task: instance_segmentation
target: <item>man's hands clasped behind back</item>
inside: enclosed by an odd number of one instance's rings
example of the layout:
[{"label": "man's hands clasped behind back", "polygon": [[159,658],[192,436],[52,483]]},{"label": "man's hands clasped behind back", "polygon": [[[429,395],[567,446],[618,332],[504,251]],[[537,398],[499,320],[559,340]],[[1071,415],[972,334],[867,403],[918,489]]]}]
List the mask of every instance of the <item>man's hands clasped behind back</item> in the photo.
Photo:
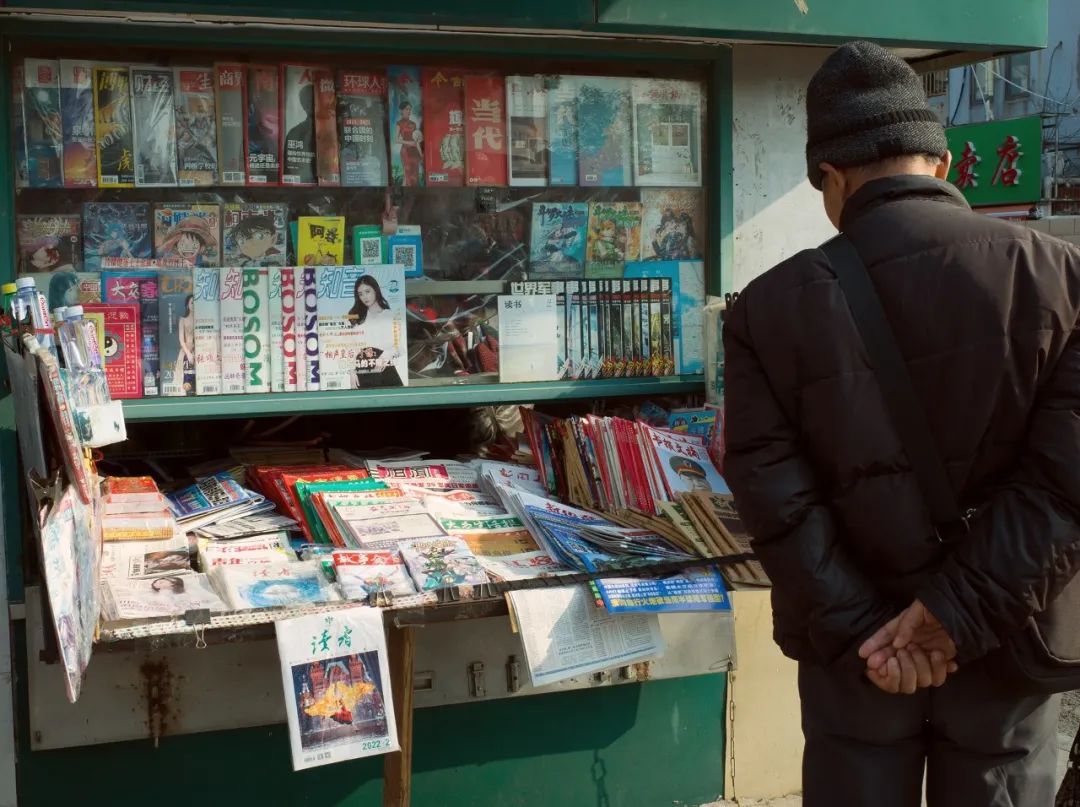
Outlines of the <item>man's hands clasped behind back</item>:
[{"label": "man's hands clasped behind back", "polygon": [[919,600],[915,600],[912,604],[863,643],[859,650],[859,656],[867,662],[866,676],[876,686],[889,694],[914,694],[918,689],[941,686],[949,675],[958,669],[956,662],[957,648],[941,624]]}]

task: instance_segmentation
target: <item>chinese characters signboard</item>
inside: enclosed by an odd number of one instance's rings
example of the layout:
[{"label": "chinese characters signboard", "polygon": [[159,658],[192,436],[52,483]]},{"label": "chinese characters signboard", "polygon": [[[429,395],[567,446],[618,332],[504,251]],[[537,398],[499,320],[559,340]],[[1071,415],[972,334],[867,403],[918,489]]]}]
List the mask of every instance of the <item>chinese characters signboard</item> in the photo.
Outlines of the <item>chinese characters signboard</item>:
[{"label": "chinese characters signboard", "polygon": [[1041,196],[1041,173],[1042,129],[1040,117],[1031,117],[948,128],[946,133],[953,160],[948,179],[960,189],[972,206],[1004,205],[1038,201]]}]

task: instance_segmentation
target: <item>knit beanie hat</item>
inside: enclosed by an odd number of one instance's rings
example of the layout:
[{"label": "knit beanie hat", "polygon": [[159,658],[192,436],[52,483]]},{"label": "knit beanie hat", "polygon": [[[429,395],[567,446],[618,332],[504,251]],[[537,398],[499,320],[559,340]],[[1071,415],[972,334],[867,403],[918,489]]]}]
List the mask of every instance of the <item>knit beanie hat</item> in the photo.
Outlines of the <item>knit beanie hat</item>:
[{"label": "knit beanie hat", "polygon": [[816,189],[821,190],[823,175],[818,165],[825,161],[839,168],[859,166],[896,156],[921,154],[942,155],[948,150],[944,130],[935,113],[928,107],[921,81],[912,68],[901,58],[872,42],[856,41],[842,46],[832,53],[815,74],[808,85],[806,102],[808,133],[806,151],[809,180]]}]

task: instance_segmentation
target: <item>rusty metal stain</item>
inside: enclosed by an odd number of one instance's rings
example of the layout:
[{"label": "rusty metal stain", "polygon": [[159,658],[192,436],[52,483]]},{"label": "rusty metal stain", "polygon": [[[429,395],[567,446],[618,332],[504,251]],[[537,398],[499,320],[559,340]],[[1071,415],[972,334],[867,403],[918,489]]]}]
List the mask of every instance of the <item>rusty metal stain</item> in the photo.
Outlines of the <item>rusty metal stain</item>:
[{"label": "rusty metal stain", "polygon": [[160,738],[165,734],[172,711],[172,674],[166,658],[156,662],[148,660],[141,665],[140,672],[144,681],[144,694],[146,701],[147,726],[154,743],[154,748],[158,747]]},{"label": "rusty metal stain", "polygon": [[650,680],[651,676],[651,661],[645,661],[637,663],[633,665],[635,672],[637,681],[642,682]]}]

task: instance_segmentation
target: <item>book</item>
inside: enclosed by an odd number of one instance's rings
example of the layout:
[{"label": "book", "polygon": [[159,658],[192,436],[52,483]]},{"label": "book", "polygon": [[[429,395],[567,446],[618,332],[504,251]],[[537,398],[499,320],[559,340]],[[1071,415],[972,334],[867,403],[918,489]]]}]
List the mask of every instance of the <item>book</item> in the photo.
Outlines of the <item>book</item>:
[{"label": "book", "polygon": [[395,597],[404,597],[416,594],[416,589],[399,552],[392,550],[343,550],[333,552],[332,557],[336,577],[346,599],[367,599],[371,594],[388,593]]},{"label": "book", "polygon": [[24,90],[23,113],[28,185],[33,188],[54,188],[63,186],[63,130],[60,101],[59,62],[45,59],[25,59],[24,64]]},{"label": "book", "polygon": [[487,75],[466,75],[465,80],[465,133],[466,155],[466,184],[472,186],[505,186],[508,178],[506,124],[504,104],[505,87],[502,77]]},{"label": "book", "polygon": [[176,532],[175,520],[167,508],[154,512],[146,512],[131,514],[106,515],[101,518],[102,540],[106,542],[123,541],[165,541],[174,537]]},{"label": "book", "polygon": [[549,185],[562,187],[578,185],[577,84],[576,78],[572,76],[559,75],[549,77],[548,90],[549,177]]},{"label": "book", "polygon": [[244,361],[244,322],[242,276],[244,270],[238,267],[228,267],[220,269],[220,326],[221,390],[223,394],[243,394],[246,390],[245,380],[246,376]]},{"label": "book", "polygon": [[[282,383],[284,392],[295,392],[298,388],[298,367],[297,356],[298,352],[297,325],[298,317],[296,283],[296,270],[292,267],[276,267],[270,270],[279,276],[277,284],[280,290],[281,326],[282,347],[279,358],[282,366]],[[272,354],[271,361],[275,359]]]},{"label": "book", "polygon": [[423,186],[425,177],[424,164],[424,145],[421,73],[418,67],[392,66],[387,68],[391,179],[394,185]]},{"label": "book", "polygon": [[105,371],[111,397],[116,399],[142,398],[143,387],[142,383],[143,377],[141,362],[140,321],[141,316],[139,304],[85,304],[84,309],[88,314],[99,313],[104,316],[104,344],[102,354],[105,364]]},{"label": "book", "polygon": [[[285,532],[279,531],[268,535],[216,541],[203,538],[198,541],[198,552],[200,567],[204,572],[211,573],[223,566],[246,566],[288,563],[296,559],[296,555],[282,545]],[[225,527],[232,523],[226,522]]]},{"label": "book", "polygon": [[86,271],[101,271],[101,259],[108,257],[141,259],[151,257],[152,245],[150,222],[150,207],[147,203],[88,202],[83,205],[83,266]]},{"label": "book", "polygon": [[503,295],[498,297],[499,323],[499,369],[500,383],[546,381],[559,380],[558,335],[555,294],[542,295]]},{"label": "book", "polygon": [[196,395],[217,395],[222,393],[221,334],[220,321],[220,288],[221,270],[213,267],[195,267],[193,271],[194,335]]},{"label": "book", "polygon": [[422,592],[463,585],[480,585],[491,581],[468,546],[461,538],[446,536],[402,542],[399,546],[402,556],[418,589]]},{"label": "book", "polygon": [[386,244],[387,262],[401,265],[407,278],[419,277],[423,275],[423,245],[421,229],[420,225],[407,225],[399,224],[395,233],[386,237]]},{"label": "book", "polygon": [[608,277],[621,277],[626,261],[636,261],[640,258],[642,207],[640,202],[595,202],[590,204],[585,276],[593,278]]},{"label": "book", "polygon": [[222,264],[228,266],[284,266],[286,261],[286,244],[288,205],[284,203],[228,203],[223,206],[222,233]]},{"label": "book", "polygon": [[153,211],[154,225],[154,257],[164,259],[177,257],[191,266],[219,266],[221,256],[220,240],[221,226],[221,206],[216,204],[180,203],[155,206]]},{"label": "book", "polygon": [[98,172],[98,186],[104,188],[132,188],[135,182],[130,87],[130,78],[127,66],[94,66],[94,96],[95,130]]},{"label": "book", "polygon": [[510,139],[509,156],[509,185],[514,186],[545,186],[548,182],[549,163],[548,120],[548,96],[543,76],[506,76],[506,100]]},{"label": "book", "polygon": [[130,77],[135,169],[135,186],[140,187],[175,187],[178,183],[177,151],[175,118],[174,75],[172,69],[140,68],[132,67]]},{"label": "book", "polygon": [[12,66],[12,107],[11,112],[12,120],[11,133],[15,148],[15,184],[17,188],[28,187],[29,183],[27,161],[24,116],[24,101],[25,85],[24,67],[22,63],[17,63]]},{"label": "book", "polygon": [[64,186],[70,188],[97,187],[97,173],[93,95],[93,63],[84,61],[60,60],[60,103],[63,144],[63,172]]},{"label": "book", "polygon": [[632,83],[634,183],[639,186],[701,186],[702,116],[703,88],[698,82],[666,79],[634,79]]},{"label": "book", "polygon": [[422,70],[422,104],[424,115],[424,163],[426,170],[426,184],[430,186],[459,187],[464,184],[465,155],[464,150],[464,77],[462,69],[452,68],[427,67]]},{"label": "book", "polygon": [[405,329],[405,281],[403,267],[396,265],[376,266],[327,266],[317,268],[317,289],[320,389],[350,389],[408,385],[408,374]]},{"label": "book", "polygon": [[376,265],[388,262],[386,252],[386,240],[382,233],[382,225],[356,225],[353,229],[353,262],[359,265]]},{"label": "book", "polygon": [[337,125],[337,100],[334,73],[330,68],[319,68],[315,74],[315,132],[317,177],[319,186],[341,186],[341,174]]},{"label": "book", "polygon": [[27,215],[16,216],[16,231],[19,274],[62,272],[73,272],[82,268],[81,221],[79,214],[45,215]]},{"label": "book", "polygon": [[233,610],[281,607],[336,601],[341,599],[324,575],[321,564],[316,561],[271,563],[253,565],[224,565],[216,567],[213,573],[225,600]]},{"label": "book", "polygon": [[579,184],[583,187],[613,187],[631,186],[633,182],[632,160],[631,93],[630,79],[588,76],[578,78],[578,134]]},{"label": "book", "polygon": [[675,372],[682,374],[700,374],[704,372],[704,322],[703,311],[706,297],[705,292],[704,265],[703,261],[665,261],[652,260],[626,263],[625,277],[641,278],[662,277],[670,279],[673,304],[672,321],[673,352],[676,363]]},{"label": "book", "polygon": [[247,149],[246,168],[248,185],[273,186],[280,184],[281,178],[280,148],[280,113],[279,68],[273,65],[248,65],[247,76],[248,95],[247,104]]},{"label": "book", "polygon": [[215,72],[212,68],[192,67],[175,67],[174,71],[176,115],[176,129],[178,184],[182,187],[200,187],[213,185],[217,182],[218,168],[217,122],[215,98]]},{"label": "book", "polygon": [[182,534],[166,540],[110,542],[102,545],[101,578],[137,579],[190,573],[192,571],[190,554],[186,536]]},{"label": "book", "polygon": [[648,188],[641,191],[642,216],[641,259],[656,261],[694,261],[703,259],[705,226],[701,191],[683,188],[669,189],[658,189]]},{"label": "book", "polygon": [[566,202],[562,203],[533,203],[532,210],[530,265],[529,278],[534,279],[567,278],[579,278],[584,275],[589,217],[589,203]]},{"label": "book", "polygon": [[[148,476],[137,476],[129,477],[109,476],[105,478],[103,494],[103,507],[106,514],[111,513],[114,505],[125,504],[151,505],[149,512],[160,510],[164,504],[162,495],[154,479]],[[130,512],[142,512],[138,510]]]},{"label": "book", "polygon": [[177,574],[149,578],[133,579],[108,578],[103,584],[105,588],[103,612],[108,619],[121,620],[184,615],[188,610],[207,609],[213,612],[222,612],[229,609],[217,594],[206,575],[200,574]]},{"label": "book", "polygon": [[345,546],[362,549],[395,549],[403,540],[409,540],[442,536],[444,532],[437,522],[428,514],[423,504],[417,500],[401,496],[394,497],[386,495],[387,491],[373,491],[377,495],[370,497],[327,494],[324,498],[327,508],[344,541]]},{"label": "book", "polygon": [[316,267],[312,266],[296,267],[296,281],[298,298],[297,334],[299,342],[298,347],[298,390],[315,391],[320,390],[320,336],[318,328],[318,293]]},{"label": "book", "polygon": [[244,185],[246,181],[247,149],[246,109],[247,105],[247,64],[218,63],[214,65],[217,138],[218,177],[221,185]]},{"label": "book", "polygon": [[283,123],[282,153],[281,158],[283,184],[295,186],[311,186],[317,184],[315,113],[315,98],[316,92],[315,77],[317,68],[308,65],[292,64],[281,64],[281,116]]},{"label": "book", "polygon": [[161,271],[158,276],[159,294],[159,341],[161,361],[161,387],[163,396],[189,396],[197,394],[197,367],[195,337],[194,288],[192,269]]},{"label": "book", "polygon": [[245,392],[252,393],[270,392],[270,331],[268,270],[263,267],[247,267],[242,270],[243,347],[245,383]]},{"label": "book", "polygon": [[298,220],[297,264],[306,266],[327,265],[344,265],[345,227],[345,216],[323,216],[319,217],[301,216]]},{"label": "book", "polygon": [[387,134],[387,82],[385,76],[372,72],[348,70],[340,70],[337,75],[337,105],[340,151],[341,185],[349,187],[375,187],[387,185],[389,176]]},{"label": "book", "polygon": [[[283,323],[282,290],[281,282],[282,276],[278,267],[267,270],[267,289],[268,293],[266,314],[269,322],[269,341],[268,352],[269,374],[269,386],[271,392],[284,392],[285,367]],[[292,335],[293,348],[295,352],[295,334]],[[291,322],[293,329],[295,329],[295,322]],[[291,271],[288,275],[293,278]]]},{"label": "book", "polygon": [[242,506],[260,497],[245,488],[225,471],[198,478],[194,484],[167,494],[170,509],[181,526],[211,514],[225,511]]},{"label": "book", "polygon": [[103,302],[110,304],[139,304],[143,387],[143,397],[153,397],[160,394],[159,313],[159,279],[156,271],[103,271],[101,276]]}]

